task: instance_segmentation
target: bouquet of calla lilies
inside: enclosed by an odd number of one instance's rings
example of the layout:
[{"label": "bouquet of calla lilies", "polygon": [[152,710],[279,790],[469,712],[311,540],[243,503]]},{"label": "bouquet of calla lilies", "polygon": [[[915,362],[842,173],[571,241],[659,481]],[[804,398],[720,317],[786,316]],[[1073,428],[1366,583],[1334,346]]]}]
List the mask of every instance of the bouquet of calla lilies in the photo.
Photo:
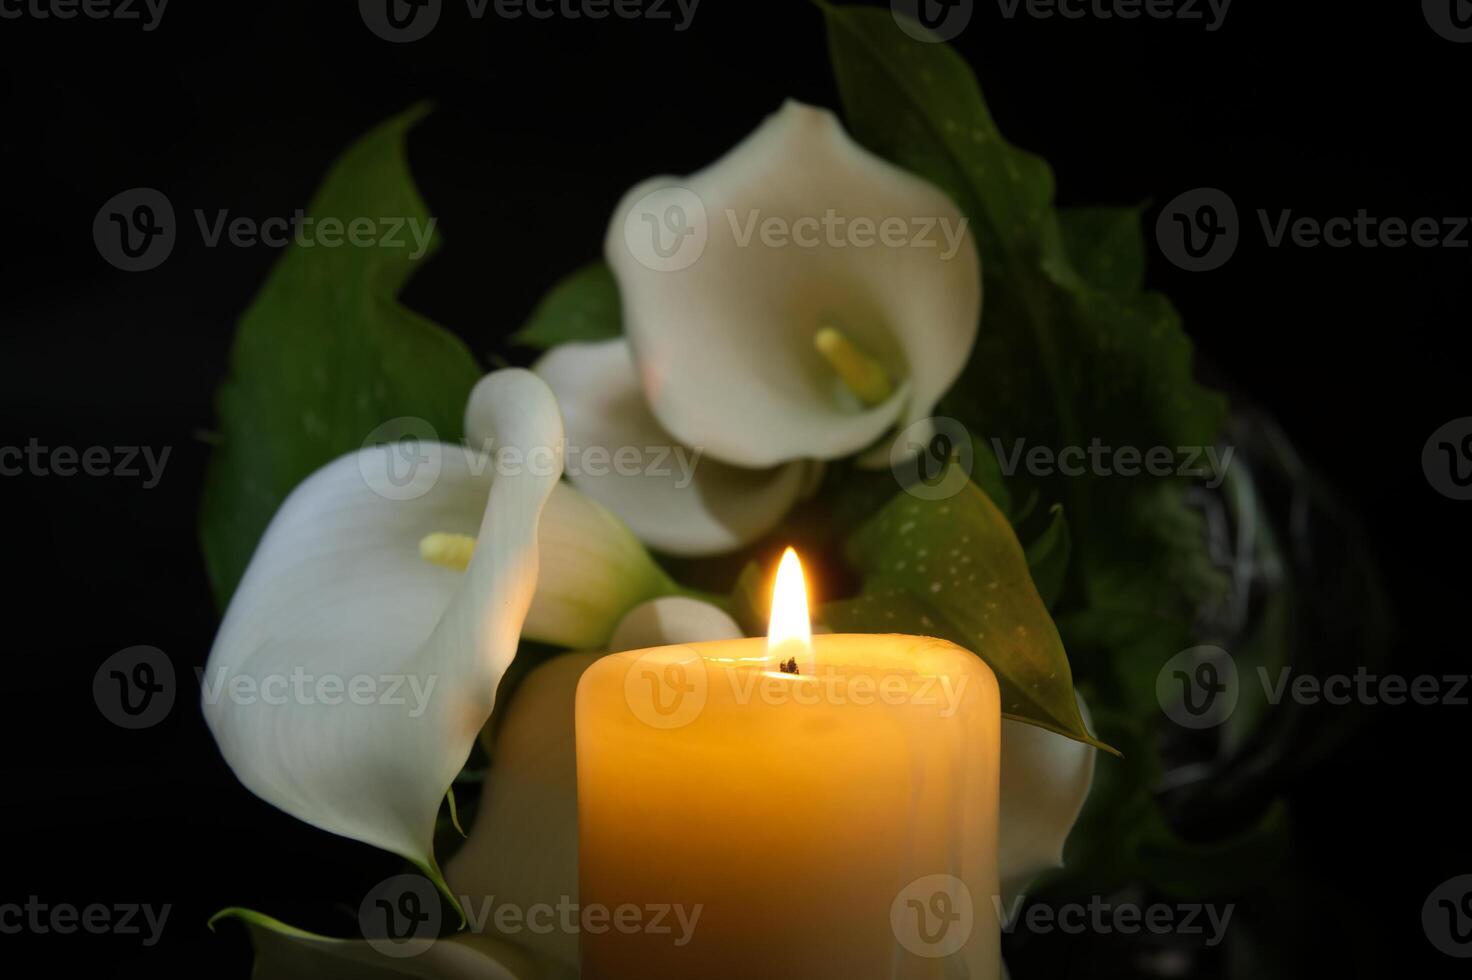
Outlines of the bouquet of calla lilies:
[{"label": "bouquet of calla lilies", "polygon": [[[764,634],[770,576],[780,547],[797,540],[814,572],[818,629],[942,636],[982,657],[999,680],[1003,716],[998,867],[1005,906],[1043,874],[1132,872],[1131,851],[1188,855],[1156,814],[1120,834],[1119,814],[1153,814],[1151,730],[1159,711],[1120,664],[1161,662],[1190,642],[1193,622],[1225,589],[1182,476],[1109,481],[1003,469],[994,445],[1213,445],[1225,420],[1224,399],[1193,381],[1190,346],[1168,301],[1143,289],[1139,212],[1126,208],[1056,209],[1048,166],[1001,138],[968,67],[946,46],[897,27],[889,11],[824,8],[843,112],[794,102],[780,106],[704,170],[641,182],[611,208],[603,261],[563,278],[504,349],[527,366],[483,372],[461,341],[397,300],[420,259],[389,248],[287,251],[240,324],[201,524],[205,551],[225,612],[205,675],[395,678],[416,696],[205,703],[205,717],[225,762],[251,793],[312,826],[402,856],[451,912],[411,956],[385,956],[373,937],[308,934],[259,910],[224,910],[250,927],[260,976],[575,977],[579,935],[568,929],[502,931],[465,913],[486,896],[523,908],[577,901],[579,874],[573,695],[585,668],[609,652]],[[377,127],[341,157],[312,203],[313,215],[427,217],[404,158],[404,136],[428,110],[420,106]],[[452,854],[435,850],[447,820],[465,832]]]}]

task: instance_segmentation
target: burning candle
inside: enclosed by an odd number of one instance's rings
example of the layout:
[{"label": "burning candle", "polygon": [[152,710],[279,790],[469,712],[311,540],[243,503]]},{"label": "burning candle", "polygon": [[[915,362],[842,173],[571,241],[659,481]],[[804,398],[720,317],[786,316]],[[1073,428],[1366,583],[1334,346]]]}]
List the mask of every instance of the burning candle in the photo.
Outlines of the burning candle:
[{"label": "burning candle", "polygon": [[631,650],[599,659],[583,674],[576,696],[580,890],[585,920],[603,923],[582,933],[582,976],[596,980],[751,977],[995,979],[1000,976],[998,924],[992,903],[998,892],[997,848],[1000,705],[995,675],[977,656],[941,639],[900,635],[811,635],[801,566],[790,548],[777,575],[768,637]]}]

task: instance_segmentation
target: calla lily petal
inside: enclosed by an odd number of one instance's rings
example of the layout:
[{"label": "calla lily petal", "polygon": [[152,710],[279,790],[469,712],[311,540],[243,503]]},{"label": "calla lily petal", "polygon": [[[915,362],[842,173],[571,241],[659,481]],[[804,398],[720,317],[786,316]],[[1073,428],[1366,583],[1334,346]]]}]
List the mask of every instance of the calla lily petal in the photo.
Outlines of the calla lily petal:
[{"label": "calla lily petal", "polygon": [[[1063,866],[1063,846],[1089,794],[1097,750],[1080,742],[1026,723],[1003,719],[1000,783],[999,874],[1005,902],[1010,903],[1038,873]],[[1088,711],[1080,696],[1079,707],[1087,726],[1089,722]]]},{"label": "calla lily petal", "polygon": [[[709,555],[733,550],[751,542],[778,524],[803,493],[811,466],[801,461],[758,471],[701,458],[701,449],[682,446],[654,419],[643,393],[627,340],[617,339],[603,342],[564,344],[545,355],[533,368],[556,393],[568,433],[568,476],[576,487],[617,514],[641,541],[660,551],[680,555]],[[627,463],[619,463],[621,452],[631,457]]]},{"label": "calla lily petal", "polygon": [[[958,376],[974,343],[980,314],[981,282],[978,254],[960,211],[938,188],[860,148],[828,111],[790,101],[722,159],[686,179],[658,178],[633,188],[616,208],[604,249],[620,287],[624,323],[653,415],[680,441],[736,466],[767,467],[801,458],[832,459],[855,453],[876,441],[895,424],[924,418]],[[838,332],[836,348],[865,383],[844,387],[832,360],[818,351],[817,334],[826,327]],[[872,365],[881,365],[893,382],[893,394],[879,403],[857,401],[856,390],[872,391]]]},{"label": "calla lily petal", "polygon": [[[468,453],[429,450],[439,465],[417,468],[390,498],[380,491],[394,465],[394,448],[377,446],[335,461],[306,480],[284,502],[260,543],[222,623],[206,669],[203,713],[227,763],[250,791],[311,825],[403,855],[443,885],[430,850],[438,807],[492,709],[498,682],[512,659],[537,580],[537,530],[544,504],[559,480],[563,434],[555,399],[544,383],[528,371],[509,370],[486,377],[475,392],[501,443],[529,453],[549,447],[557,464],[546,472],[474,473]],[[426,534],[441,530],[478,532],[478,546],[464,573],[420,561],[417,542]],[[479,528],[468,522],[479,511]]]},{"label": "calla lily petal", "polygon": [[252,976],[258,980],[393,980],[406,977],[427,980],[574,980],[575,975],[553,964],[539,963],[533,957],[492,936],[464,934],[427,943],[416,955],[397,958],[384,955],[365,940],[347,940],[322,936],[300,930],[265,915],[246,910],[232,909],[216,917],[238,918],[247,925],[256,954]]},{"label": "calla lily petal", "polygon": [[724,611],[709,603],[686,597],[667,597],[643,604],[630,611],[616,629],[610,642],[609,651],[616,652],[677,644],[741,638],[745,635],[734,619]]},{"label": "calla lily petal", "polygon": [[[518,689],[498,730],[492,763],[468,840],[446,867],[454,893],[468,897],[472,910],[487,897],[524,909],[577,901],[578,889],[574,698],[579,677],[600,654],[576,653],[554,657],[531,672]],[[613,650],[740,637],[740,629],[728,615],[710,604],[682,597],[667,597],[635,608],[615,630]],[[578,963],[577,933],[558,927],[543,935],[524,930],[513,937],[519,944],[569,965]]]},{"label": "calla lily petal", "polygon": [[567,483],[559,483],[548,498],[538,535],[540,566],[537,592],[523,629],[526,638],[567,648],[602,648],[624,614],[642,602],[675,592],[677,588],[625,525],[608,510]]}]

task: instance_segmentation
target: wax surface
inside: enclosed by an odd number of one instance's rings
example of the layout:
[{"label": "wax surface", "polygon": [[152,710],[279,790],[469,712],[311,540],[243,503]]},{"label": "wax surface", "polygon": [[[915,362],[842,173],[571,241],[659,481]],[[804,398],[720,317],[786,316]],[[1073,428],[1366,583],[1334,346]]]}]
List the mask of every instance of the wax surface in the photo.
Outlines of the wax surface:
[{"label": "wax surface", "polygon": [[[996,978],[999,974],[996,849],[1000,711],[995,677],[977,656],[943,641],[907,636],[825,635],[814,638],[814,660],[807,675],[782,674],[764,663],[765,639],[736,640],[622,653],[602,658],[587,670],[578,687],[576,710],[580,843],[580,900],[584,908],[638,906],[644,926],[582,935],[582,976],[596,980],[792,976],[806,978]],[[670,933],[649,927],[653,907],[677,905],[694,928],[680,928],[675,912],[667,913]]]}]

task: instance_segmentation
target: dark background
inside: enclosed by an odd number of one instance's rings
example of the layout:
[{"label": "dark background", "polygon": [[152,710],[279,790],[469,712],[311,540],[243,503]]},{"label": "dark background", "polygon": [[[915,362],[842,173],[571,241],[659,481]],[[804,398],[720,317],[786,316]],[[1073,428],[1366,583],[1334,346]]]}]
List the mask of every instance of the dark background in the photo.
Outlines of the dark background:
[{"label": "dark background", "polygon": [[[429,39],[393,46],[368,33],[353,4],[171,4],[154,32],[130,21],[0,19],[3,193],[0,198],[1,445],[172,447],[159,487],[124,478],[0,478],[8,574],[1,724],[6,850],[0,861],[0,901],[173,903],[163,942],[149,950],[127,936],[0,936],[0,958],[25,945],[45,963],[103,962],[125,977],[178,971],[244,977],[247,946],[238,929],[204,930],[210,912],[239,903],[299,921],[382,877],[393,861],[290,820],[243,790],[221,762],[194,705],[193,667],[204,663],[217,620],[194,533],[215,389],[225,370],[233,324],[277,257],[270,248],[205,247],[191,221],[194,207],[263,219],[303,208],[330,160],[372,124],[425,97],[440,107],[411,137],[411,164],[445,238],[443,250],[411,284],[405,299],[488,355],[558,277],[596,256],[613,202],[634,182],[657,173],[687,173],[717,157],[788,96],[836,106],[819,14],[810,5],[704,0],[686,33],[663,21],[473,20],[453,1]],[[1186,274],[1151,252],[1150,283],[1175,299],[1205,363],[1270,412],[1363,516],[1397,611],[1394,669],[1465,672],[1468,507],[1433,492],[1420,470],[1421,447],[1434,428],[1467,411],[1468,249],[1269,249],[1255,223],[1257,207],[1312,215],[1447,216],[1472,214],[1465,143],[1471,51],[1430,30],[1418,5],[1285,4],[1238,0],[1215,33],[1198,22],[1007,20],[987,1],[956,44],[974,66],[1003,133],[1053,163],[1061,204],[1156,203],[1199,185],[1226,189],[1244,214],[1243,245],[1222,270]],[[1472,869],[1466,832],[1467,708],[1385,708],[1345,752],[1294,787],[1295,847],[1329,893],[1370,913],[1377,928],[1346,930],[1336,901],[1300,910],[1293,955],[1303,969],[1356,977],[1450,975],[1462,964],[1433,951],[1420,927],[1421,902],[1439,882]],[[113,728],[92,704],[91,677],[105,656],[137,643],[166,650],[186,682],[167,721],[140,733]],[[162,189],[181,216],[179,245],[160,269],[128,275],[104,263],[91,242],[92,217],[109,196],[136,185]],[[1068,976],[1098,976],[1084,960]]]}]

